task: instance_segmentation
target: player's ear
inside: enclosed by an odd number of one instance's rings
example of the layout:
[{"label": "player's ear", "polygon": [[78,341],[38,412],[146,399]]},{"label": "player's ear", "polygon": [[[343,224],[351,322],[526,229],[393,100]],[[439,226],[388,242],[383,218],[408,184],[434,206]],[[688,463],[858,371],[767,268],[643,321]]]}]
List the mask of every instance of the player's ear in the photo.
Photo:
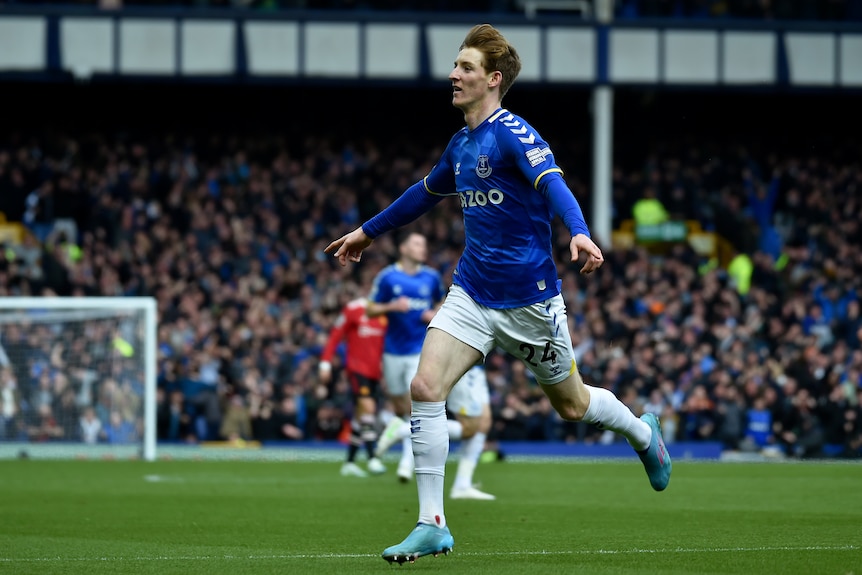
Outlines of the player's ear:
[{"label": "player's ear", "polygon": [[501,84],[502,80],[502,74],[498,69],[490,74],[490,76],[488,84],[489,88],[497,87]]}]

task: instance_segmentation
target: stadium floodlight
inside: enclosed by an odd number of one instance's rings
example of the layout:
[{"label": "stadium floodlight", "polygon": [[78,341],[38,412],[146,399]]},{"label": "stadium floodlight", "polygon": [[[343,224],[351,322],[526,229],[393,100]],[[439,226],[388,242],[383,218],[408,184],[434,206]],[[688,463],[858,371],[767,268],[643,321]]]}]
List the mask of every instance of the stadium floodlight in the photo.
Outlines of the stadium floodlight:
[{"label": "stadium floodlight", "polygon": [[147,297],[0,297],[0,454],[13,452],[20,455],[45,454],[49,457],[101,456],[106,457],[139,457],[152,462],[156,457],[156,400],[157,308],[155,299]]}]

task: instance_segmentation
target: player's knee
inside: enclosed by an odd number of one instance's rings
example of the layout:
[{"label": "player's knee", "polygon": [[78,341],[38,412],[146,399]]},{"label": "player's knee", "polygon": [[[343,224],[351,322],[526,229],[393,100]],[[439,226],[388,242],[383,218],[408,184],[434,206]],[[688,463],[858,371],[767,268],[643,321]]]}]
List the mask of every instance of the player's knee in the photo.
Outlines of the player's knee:
[{"label": "player's knee", "polygon": [[479,422],[478,418],[468,417],[464,417],[459,419],[462,425],[462,429],[461,440],[467,440],[473,437],[479,430]]},{"label": "player's knee", "polygon": [[462,440],[467,440],[479,433],[488,434],[492,425],[492,417],[489,409],[487,409],[477,416],[461,417],[457,418],[462,425]]},{"label": "player's knee", "polygon": [[444,401],[446,397],[441,385],[420,373],[416,373],[411,383],[411,398],[415,401],[431,402]]},{"label": "player's knee", "polygon": [[578,422],[584,418],[586,412],[587,406],[581,406],[576,402],[569,401],[558,404],[554,404],[554,408],[563,420]]}]

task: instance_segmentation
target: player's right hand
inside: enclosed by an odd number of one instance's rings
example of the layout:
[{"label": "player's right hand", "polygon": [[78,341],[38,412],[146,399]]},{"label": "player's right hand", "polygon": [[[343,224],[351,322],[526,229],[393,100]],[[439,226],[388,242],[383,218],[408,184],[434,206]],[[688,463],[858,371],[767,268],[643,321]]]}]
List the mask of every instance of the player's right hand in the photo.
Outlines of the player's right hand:
[{"label": "player's right hand", "polygon": [[372,243],[373,239],[367,236],[361,227],[360,227],[332,242],[324,249],[324,253],[331,254],[339,260],[340,265],[345,266],[347,261],[360,262],[362,251]]}]

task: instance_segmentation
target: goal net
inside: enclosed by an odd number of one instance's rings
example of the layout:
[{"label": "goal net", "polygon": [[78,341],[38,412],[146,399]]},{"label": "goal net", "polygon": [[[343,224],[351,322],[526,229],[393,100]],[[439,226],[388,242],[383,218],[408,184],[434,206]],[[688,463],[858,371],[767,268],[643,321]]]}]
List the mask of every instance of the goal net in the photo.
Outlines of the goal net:
[{"label": "goal net", "polygon": [[0,457],[112,457],[156,459],[156,305],[154,299],[141,297],[117,298],[12,298],[0,298]]}]

